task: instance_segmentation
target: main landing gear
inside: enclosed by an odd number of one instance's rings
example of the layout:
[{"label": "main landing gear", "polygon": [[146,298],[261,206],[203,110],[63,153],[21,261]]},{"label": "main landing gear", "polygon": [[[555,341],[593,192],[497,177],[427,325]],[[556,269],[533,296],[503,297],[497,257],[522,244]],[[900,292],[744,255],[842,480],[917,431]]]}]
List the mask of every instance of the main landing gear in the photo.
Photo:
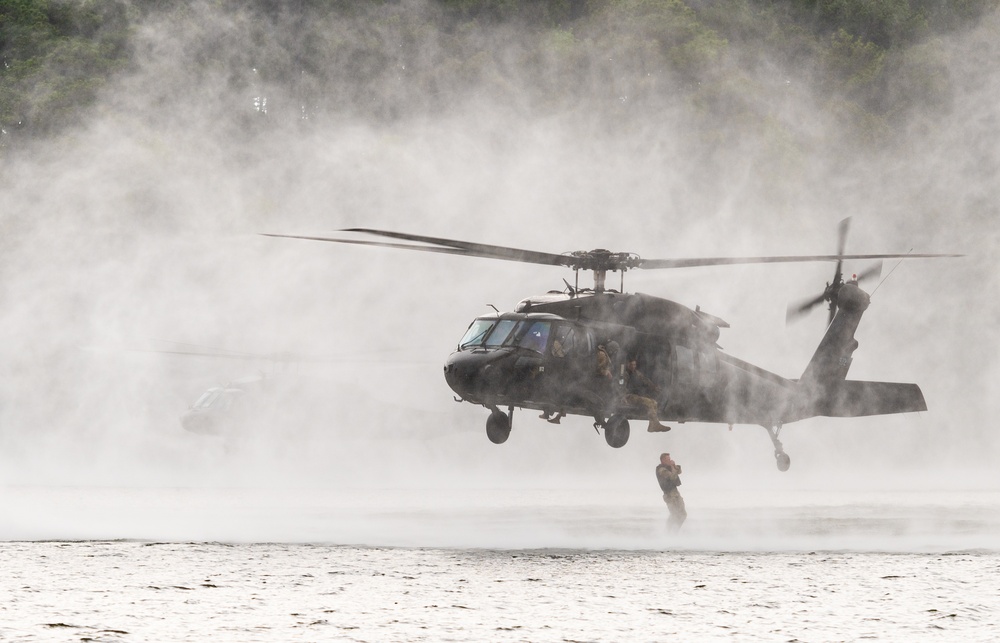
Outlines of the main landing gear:
[{"label": "main landing gear", "polygon": [[495,444],[503,444],[508,438],[511,430],[513,410],[513,406],[508,408],[508,413],[505,413],[494,406],[490,406],[491,413],[486,422],[486,429],[487,435],[490,441]]},{"label": "main landing gear", "polygon": [[[509,437],[512,425],[513,405],[505,412],[494,406],[488,406],[490,413],[486,422],[486,433],[490,441],[495,444],[503,444]],[[604,429],[604,434],[607,444],[613,448],[621,448],[627,443],[630,436],[630,426],[627,417],[623,415],[613,415],[605,421],[597,421],[594,425],[597,430]]]},{"label": "main landing gear", "polygon": [[604,424],[606,443],[613,448],[622,448],[627,442],[630,435],[630,427],[628,419],[624,416],[613,415]]},{"label": "main landing gear", "polygon": [[765,430],[767,431],[775,449],[774,454],[776,461],[776,465],[779,471],[784,472],[790,468],[790,457],[785,453],[782,445],[778,437],[783,426],[779,423],[773,428],[765,426]]}]

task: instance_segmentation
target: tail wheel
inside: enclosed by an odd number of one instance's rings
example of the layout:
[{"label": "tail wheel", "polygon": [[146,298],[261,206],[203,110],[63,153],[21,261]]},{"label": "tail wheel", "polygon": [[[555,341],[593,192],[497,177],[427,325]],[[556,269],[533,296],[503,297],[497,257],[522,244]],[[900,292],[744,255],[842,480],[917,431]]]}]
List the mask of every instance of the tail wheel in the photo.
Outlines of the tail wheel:
[{"label": "tail wheel", "polygon": [[498,410],[493,410],[487,420],[486,425],[487,435],[490,441],[495,444],[503,444],[508,438],[510,433],[511,427],[510,417],[502,411]]},{"label": "tail wheel", "polygon": [[775,449],[774,454],[776,461],[776,465],[779,471],[784,472],[788,470],[790,466],[790,457],[785,453],[779,437],[783,425],[779,423],[773,427],[763,425],[769,436]]},{"label": "tail wheel", "polygon": [[613,448],[620,448],[626,444],[630,435],[630,428],[628,419],[624,417],[613,416],[608,421],[605,427],[605,437],[607,444]]}]

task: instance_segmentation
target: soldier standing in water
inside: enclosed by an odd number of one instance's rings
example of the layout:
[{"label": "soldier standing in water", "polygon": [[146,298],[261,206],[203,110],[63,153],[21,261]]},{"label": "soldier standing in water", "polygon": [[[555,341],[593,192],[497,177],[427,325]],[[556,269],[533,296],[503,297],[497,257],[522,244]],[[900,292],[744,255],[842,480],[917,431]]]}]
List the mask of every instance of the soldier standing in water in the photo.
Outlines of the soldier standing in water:
[{"label": "soldier standing in water", "polygon": [[678,531],[687,517],[684,501],[677,488],[681,483],[680,479],[681,467],[671,459],[669,452],[660,455],[660,463],[656,468],[656,476],[660,487],[663,492],[663,499],[669,510],[668,529],[672,532]]}]

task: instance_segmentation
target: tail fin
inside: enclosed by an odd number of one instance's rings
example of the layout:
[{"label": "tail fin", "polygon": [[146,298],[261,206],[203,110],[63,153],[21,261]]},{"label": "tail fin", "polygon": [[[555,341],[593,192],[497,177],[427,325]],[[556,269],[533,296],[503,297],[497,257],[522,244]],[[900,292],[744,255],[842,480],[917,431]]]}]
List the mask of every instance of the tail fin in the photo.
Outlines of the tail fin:
[{"label": "tail fin", "polygon": [[829,417],[854,417],[923,411],[927,410],[926,403],[919,387],[915,384],[860,381],[844,381],[828,388],[825,397],[815,401],[814,414]]},{"label": "tail fin", "polygon": [[926,403],[917,384],[858,381],[847,381],[846,377],[852,362],[852,354],[859,347],[854,335],[871,297],[853,283],[842,284],[837,295],[838,311],[797,385],[797,391],[789,413],[785,416],[787,421],[817,416],[838,417],[852,417],[899,413],[926,410]]}]

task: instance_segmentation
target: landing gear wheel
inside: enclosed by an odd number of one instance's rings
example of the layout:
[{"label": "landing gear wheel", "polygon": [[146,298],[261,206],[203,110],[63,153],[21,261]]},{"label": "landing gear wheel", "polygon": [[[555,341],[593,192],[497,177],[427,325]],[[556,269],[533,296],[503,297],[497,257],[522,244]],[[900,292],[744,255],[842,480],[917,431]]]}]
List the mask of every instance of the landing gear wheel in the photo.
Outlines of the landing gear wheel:
[{"label": "landing gear wheel", "polygon": [[623,417],[612,416],[608,421],[605,427],[605,437],[607,444],[613,448],[620,448],[626,444],[630,435],[630,426],[627,418]]},{"label": "landing gear wheel", "polygon": [[495,444],[503,444],[508,438],[510,433],[511,427],[510,417],[502,411],[498,410],[493,410],[487,420],[486,425],[487,435],[490,441]]},{"label": "landing gear wheel", "polygon": [[784,451],[779,437],[782,427],[780,423],[773,427],[763,425],[769,436],[774,447],[774,455],[776,460],[776,464],[779,471],[784,472],[788,470],[790,466],[790,457]]}]

